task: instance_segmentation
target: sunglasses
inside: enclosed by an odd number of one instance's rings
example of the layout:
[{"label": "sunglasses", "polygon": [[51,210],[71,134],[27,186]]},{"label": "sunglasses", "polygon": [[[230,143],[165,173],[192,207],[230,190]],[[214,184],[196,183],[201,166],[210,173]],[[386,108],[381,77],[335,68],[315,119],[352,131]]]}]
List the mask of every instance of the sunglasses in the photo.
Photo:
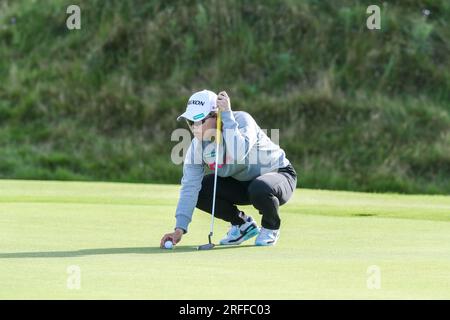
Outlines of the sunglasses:
[{"label": "sunglasses", "polygon": [[194,126],[194,124],[201,125],[203,125],[207,119],[208,120],[209,118],[213,118],[216,116],[213,114],[209,114],[209,115],[200,121],[195,121],[195,122],[191,120],[185,119],[187,123],[190,127]]}]

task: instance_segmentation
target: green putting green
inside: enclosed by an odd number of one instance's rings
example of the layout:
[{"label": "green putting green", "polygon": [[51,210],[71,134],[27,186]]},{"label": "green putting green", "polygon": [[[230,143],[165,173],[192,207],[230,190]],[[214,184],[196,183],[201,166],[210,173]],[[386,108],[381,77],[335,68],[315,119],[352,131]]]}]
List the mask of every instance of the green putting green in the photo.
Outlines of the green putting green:
[{"label": "green putting green", "polygon": [[[230,247],[217,246],[211,251],[196,251],[197,246],[206,243],[209,230],[210,216],[196,209],[189,231],[174,250],[163,250],[158,247],[161,235],[172,230],[179,186],[168,185],[25,181],[0,180],[0,299],[270,299],[450,299],[450,196],[416,196],[389,194],[374,194],[297,189],[291,201],[281,208],[282,224],[281,237],[276,247],[254,247],[252,239],[240,246]],[[226,222],[216,221],[214,241],[218,242],[228,229]],[[250,206],[244,206],[244,211],[260,220],[257,211]]]}]

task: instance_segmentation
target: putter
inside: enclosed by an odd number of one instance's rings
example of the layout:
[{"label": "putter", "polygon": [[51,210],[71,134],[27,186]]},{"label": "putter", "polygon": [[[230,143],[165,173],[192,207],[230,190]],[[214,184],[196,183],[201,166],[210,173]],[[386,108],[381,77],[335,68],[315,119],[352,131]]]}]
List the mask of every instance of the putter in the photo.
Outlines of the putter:
[{"label": "putter", "polygon": [[212,240],[214,225],[215,201],[216,197],[217,177],[219,153],[220,142],[221,138],[221,114],[219,109],[217,116],[216,135],[216,149],[215,168],[214,185],[213,196],[212,213],[210,229],[210,232],[208,236],[208,243],[203,245],[198,246],[198,250],[209,250],[215,247],[214,243],[212,243]]}]

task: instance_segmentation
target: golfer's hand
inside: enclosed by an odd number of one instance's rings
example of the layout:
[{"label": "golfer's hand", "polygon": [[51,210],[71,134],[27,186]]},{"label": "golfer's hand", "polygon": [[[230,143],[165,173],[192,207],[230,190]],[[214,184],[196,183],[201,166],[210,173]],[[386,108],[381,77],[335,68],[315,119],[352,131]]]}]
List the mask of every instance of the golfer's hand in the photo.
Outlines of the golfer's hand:
[{"label": "golfer's hand", "polygon": [[225,91],[223,91],[219,93],[217,99],[217,105],[218,109],[222,112],[227,111],[231,111],[231,106],[230,99]]},{"label": "golfer's hand", "polygon": [[163,248],[164,248],[164,243],[169,240],[175,245],[180,242],[182,237],[183,231],[179,229],[176,229],[175,232],[165,234],[162,238],[160,243],[160,247]]}]

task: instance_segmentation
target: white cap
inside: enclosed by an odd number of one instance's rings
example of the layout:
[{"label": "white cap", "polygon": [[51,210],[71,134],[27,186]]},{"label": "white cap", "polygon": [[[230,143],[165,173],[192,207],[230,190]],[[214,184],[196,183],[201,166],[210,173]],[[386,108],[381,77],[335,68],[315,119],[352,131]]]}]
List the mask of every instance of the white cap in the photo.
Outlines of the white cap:
[{"label": "white cap", "polygon": [[177,118],[177,122],[178,121],[184,118],[193,121],[200,121],[204,118],[209,115],[210,112],[216,110],[216,105],[217,95],[213,92],[205,89],[205,90],[194,93],[189,99],[187,105],[186,111]]}]

